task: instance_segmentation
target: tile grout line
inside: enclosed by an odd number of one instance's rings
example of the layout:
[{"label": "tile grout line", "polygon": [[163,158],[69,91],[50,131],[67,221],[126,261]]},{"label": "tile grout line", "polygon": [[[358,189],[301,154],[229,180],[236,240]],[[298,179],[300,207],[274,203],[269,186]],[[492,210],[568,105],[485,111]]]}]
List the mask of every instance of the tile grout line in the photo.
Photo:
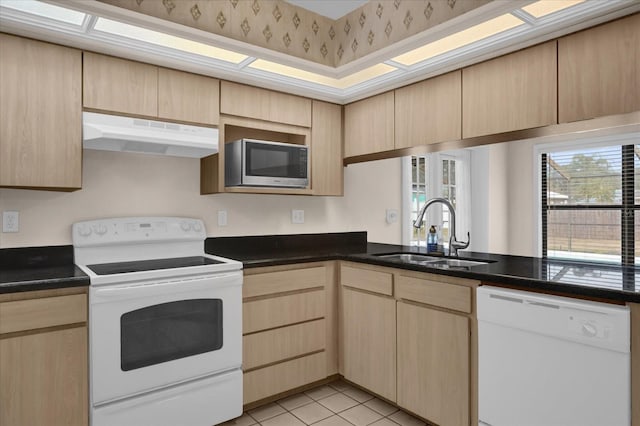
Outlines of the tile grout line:
[{"label": "tile grout line", "polygon": [[[354,387],[349,387],[344,390],[340,390],[334,387],[330,384],[326,384],[319,387],[326,386],[336,392],[323,396],[322,398],[316,399],[307,394],[310,390],[289,396],[278,401],[272,403],[285,411],[259,421],[247,412],[245,412],[255,423],[249,426],[263,426],[263,422],[267,421],[284,414],[289,414],[306,426],[313,426],[323,421],[335,417],[339,417],[350,425],[357,426],[340,414],[359,406],[363,406],[382,417],[366,425],[368,426],[385,419],[398,426],[403,426],[389,417],[396,414],[400,411],[412,417],[410,414],[394,406],[396,410],[386,415],[376,410],[365,405],[366,403],[376,399],[376,397],[366,392]],[[313,404],[317,404],[331,412],[330,416],[324,418],[311,423],[307,423],[292,411]],[[353,400],[358,404],[336,412],[320,403],[320,401],[338,394],[341,394]],[[290,410],[284,407],[280,402],[286,399],[303,395],[307,397],[311,400]],[[347,393],[354,389],[358,391],[372,397],[362,402],[359,401]],[[259,409],[263,407],[258,407],[253,410]],[[386,403],[384,400],[379,401]]]}]

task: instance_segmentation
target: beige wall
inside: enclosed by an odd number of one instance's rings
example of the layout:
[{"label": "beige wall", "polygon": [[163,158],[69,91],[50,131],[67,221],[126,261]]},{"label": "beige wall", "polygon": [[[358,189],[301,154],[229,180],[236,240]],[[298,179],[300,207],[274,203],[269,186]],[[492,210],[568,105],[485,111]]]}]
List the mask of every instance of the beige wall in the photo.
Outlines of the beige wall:
[{"label": "beige wall", "polygon": [[508,226],[507,230],[509,254],[528,256],[537,256],[537,246],[536,223],[539,212],[534,200],[537,195],[536,172],[534,168],[534,141],[517,141],[508,144],[508,154],[509,166],[507,174],[508,182],[507,194],[508,200]]},{"label": "beige wall", "polygon": [[[85,150],[83,165],[83,189],[70,193],[9,189],[0,189],[0,211],[15,210],[20,211],[20,233],[0,233],[0,248],[71,244],[70,231],[72,222],[107,217],[149,215],[182,216],[203,218],[210,236],[250,235],[356,231],[366,230],[370,241],[400,243],[400,224],[386,225],[385,208],[400,208],[400,160],[396,159],[353,165],[345,169],[345,197],[337,197],[225,194],[203,196],[199,195],[199,160],[183,158],[167,157]],[[305,224],[291,224],[291,209],[305,210]],[[228,227],[217,227],[217,210],[228,210]]]},{"label": "beige wall", "polygon": [[[534,141],[517,141],[482,147],[474,150],[481,158],[481,163],[471,163],[483,169],[474,173],[473,192],[472,197],[477,196],[473,201],[474,210],[472,214],[477,216],[473,222],[473,233],[478,237],[487,239],[479,242],[478,246],[481,250],[496,253],[527,256],[536,256],[537,248],[536,222],[537,216],[534,193],[536,192],[534,164]],[[477,200],[478,196],[486,199]]]}]

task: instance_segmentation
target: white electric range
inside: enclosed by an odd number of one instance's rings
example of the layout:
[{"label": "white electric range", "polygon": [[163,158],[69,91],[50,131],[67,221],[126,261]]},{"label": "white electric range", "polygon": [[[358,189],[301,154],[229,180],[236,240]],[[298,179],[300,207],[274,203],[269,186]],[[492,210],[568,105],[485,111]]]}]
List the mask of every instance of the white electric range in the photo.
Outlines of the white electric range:
[{"label": "white electric range", "polygon": [[72,228],[75,262],[90,278],[89,313],[91,424],[95,426],[176,426],[209,426],[240,416],[242,412],[242,263],[204,253],[205,228],[201,220],[169,217],[134,217],[106,219],[74,223]]}]

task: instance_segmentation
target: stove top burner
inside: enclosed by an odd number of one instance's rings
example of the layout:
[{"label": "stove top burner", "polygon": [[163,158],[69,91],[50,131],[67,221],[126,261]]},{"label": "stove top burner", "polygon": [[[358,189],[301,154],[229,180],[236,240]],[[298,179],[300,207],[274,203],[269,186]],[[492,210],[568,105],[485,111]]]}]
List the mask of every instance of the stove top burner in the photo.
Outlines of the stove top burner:
[{"label": "stove top burner", "polygon": [[192,257],[169,258],[138,261],[99,264],[87,265],[87,267],[97,275],[109,275],[167,269],[210,265],[224,263],[220,261],[200,256],[190,256]]}]

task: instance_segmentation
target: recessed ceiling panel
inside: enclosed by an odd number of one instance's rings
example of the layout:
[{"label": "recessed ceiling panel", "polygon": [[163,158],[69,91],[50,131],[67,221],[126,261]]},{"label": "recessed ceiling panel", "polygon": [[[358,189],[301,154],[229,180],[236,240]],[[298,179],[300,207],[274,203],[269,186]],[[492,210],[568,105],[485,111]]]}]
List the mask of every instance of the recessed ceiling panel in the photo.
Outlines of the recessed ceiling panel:
[{"label": "recessed ceiling panel", "polygon": [[332,19],[336,20],[346,15],[369,1],[365,0],[284,0],[294,5],[311,11]]}]

